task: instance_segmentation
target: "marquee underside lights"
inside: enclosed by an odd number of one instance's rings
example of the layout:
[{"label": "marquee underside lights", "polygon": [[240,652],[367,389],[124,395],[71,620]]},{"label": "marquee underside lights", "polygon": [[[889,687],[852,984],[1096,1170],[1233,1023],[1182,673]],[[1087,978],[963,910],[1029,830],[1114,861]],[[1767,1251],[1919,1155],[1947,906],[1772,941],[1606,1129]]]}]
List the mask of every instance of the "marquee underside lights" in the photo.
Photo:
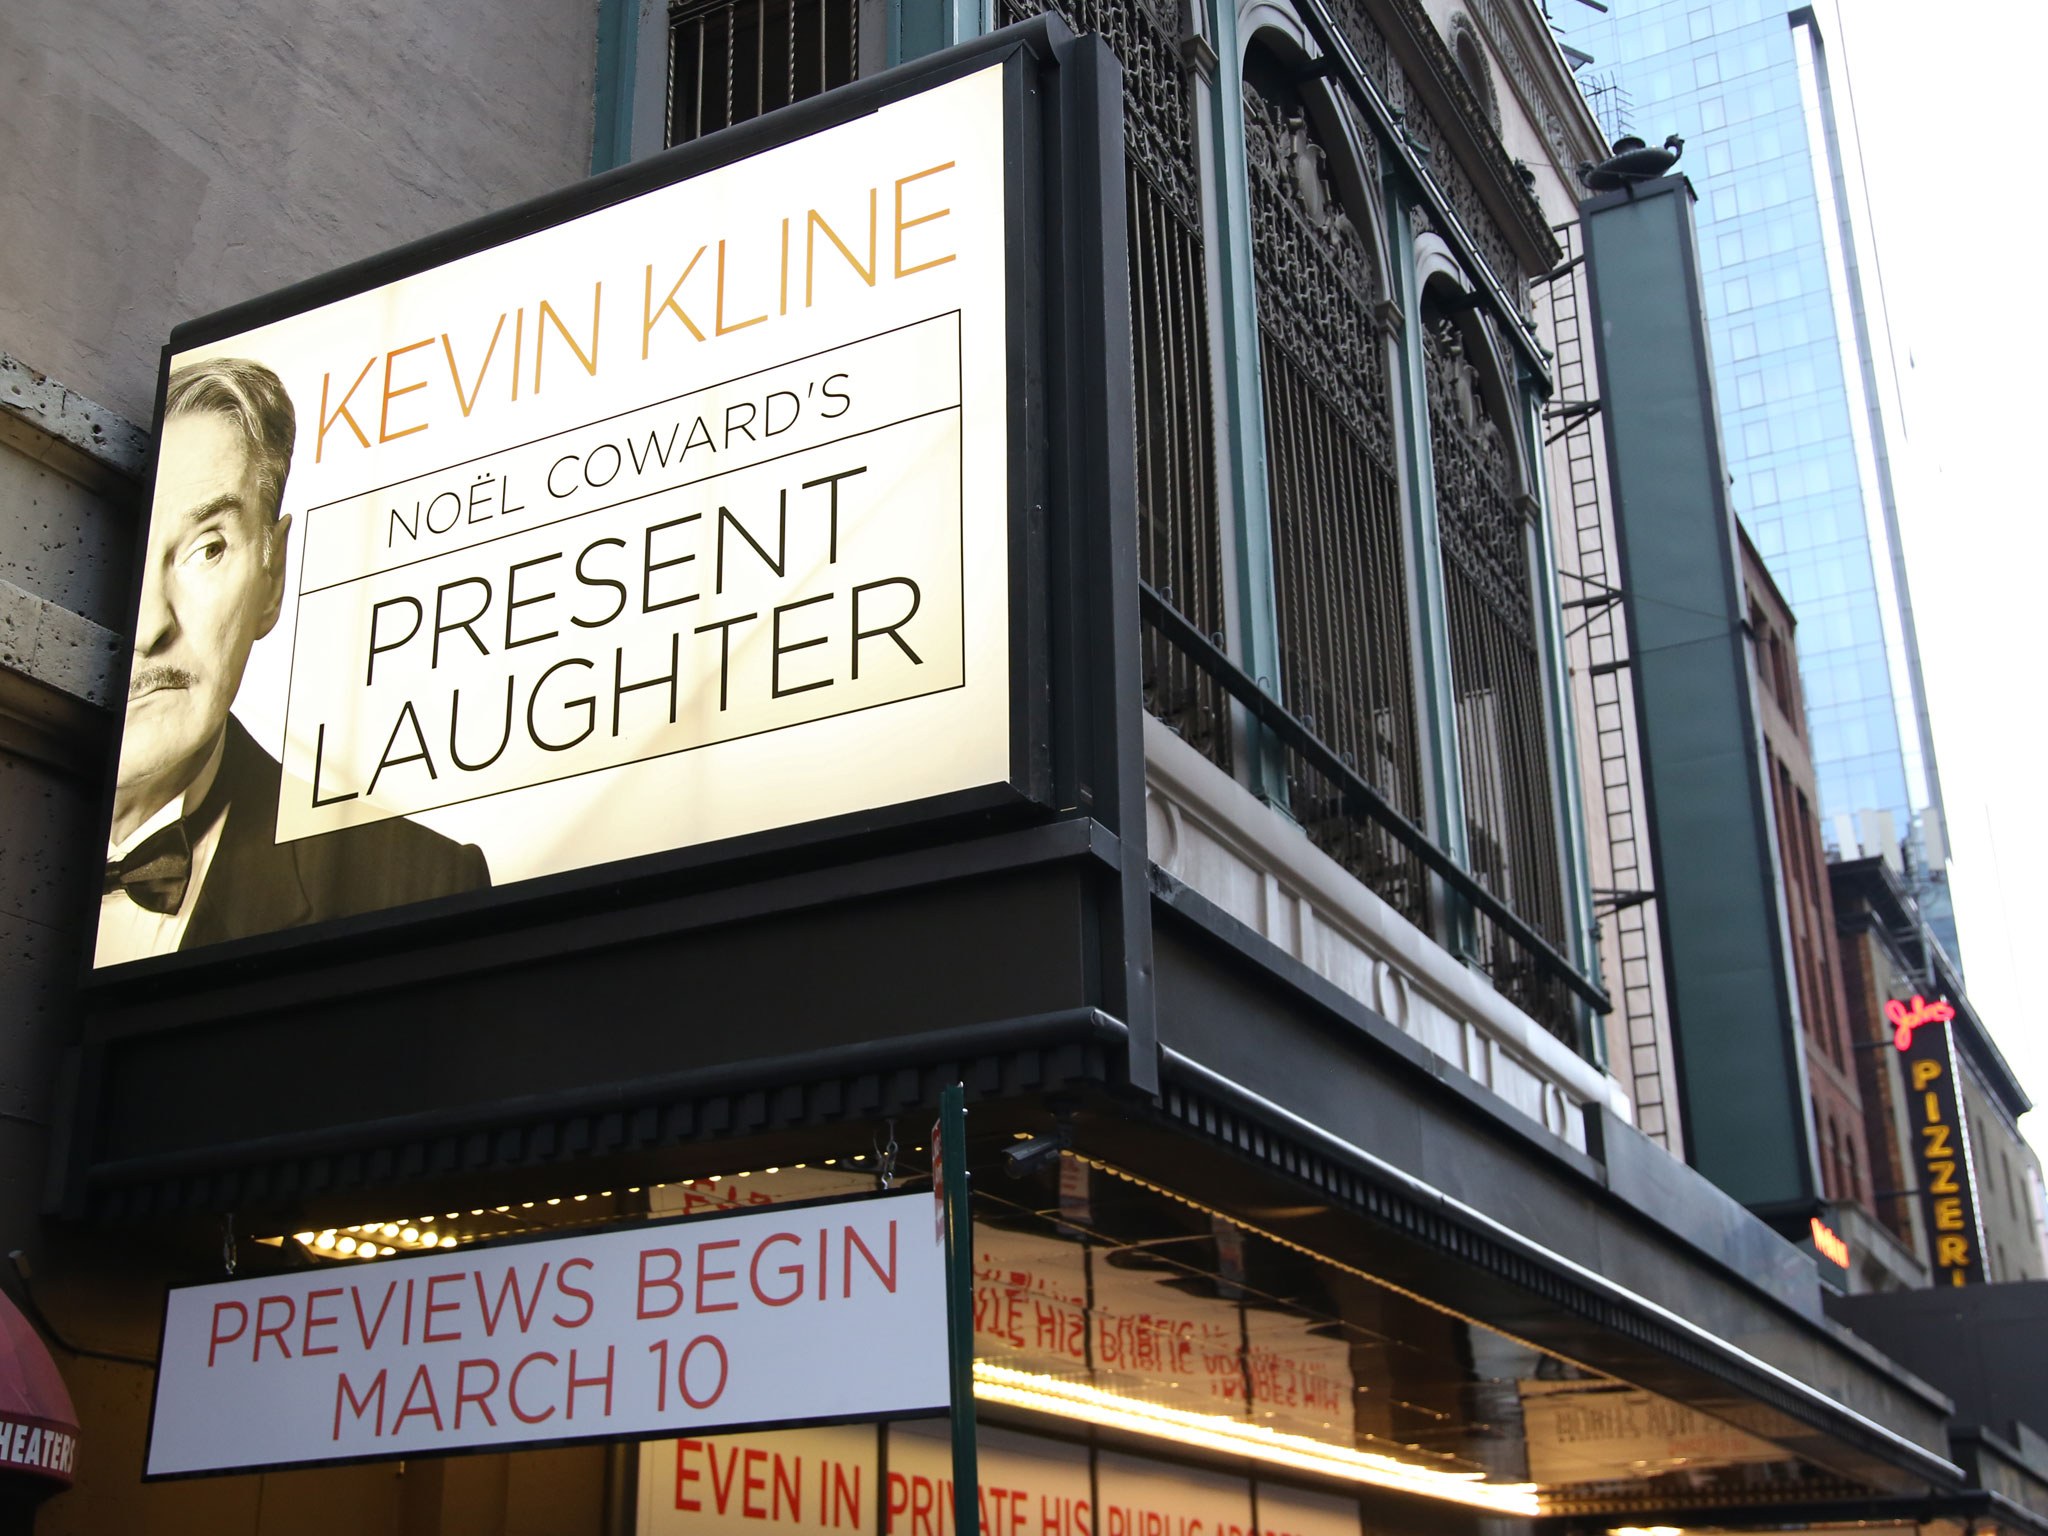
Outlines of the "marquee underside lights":
[{"label": "marquee underside lights", "polygon": [[1487,1483],[1481,1473],[1452,1472],[1414,1465],[1380,1454],[1352,1450],[1216,1415],[1165,1407],[1050,1376],[979,1363],[974,1367],[975,1397],[984,1401],[1172,1441],[1176,1444],[1244,1457],[1274,1465],[1513,1516],[1532,1518],[1541,1513],[1536,1485]]}]

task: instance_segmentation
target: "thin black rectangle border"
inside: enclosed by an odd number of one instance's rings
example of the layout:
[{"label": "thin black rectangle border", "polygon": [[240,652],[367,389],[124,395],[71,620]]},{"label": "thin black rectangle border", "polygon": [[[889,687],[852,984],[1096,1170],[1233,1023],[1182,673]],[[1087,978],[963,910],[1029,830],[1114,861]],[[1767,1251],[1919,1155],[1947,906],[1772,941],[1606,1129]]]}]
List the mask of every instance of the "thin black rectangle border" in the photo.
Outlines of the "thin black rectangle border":
[{"label": "thin black rectangle border", "polygon": [[[956,339],[961,335],[957,320],[962,312],[955,307],[766,367],[702,385],[679,394],[545,434],[379,486],[333,498],[301,509],[308,514],[456,470],[495,455],[516,451],[558,437],[604,425],[627,416],[654,409],[852,347],[931,324],[948,317],[956,317]],[[799,453],[813,451],[965,406],[958,398],[951,406],[940,406],[804,447],[795,448],[748,463],[717,470],[667,486],[537,522],[453,548],[422,555],[352,577],[346,577],[311,588],[300,586],[296,595],[302,597],[480,547],[528,532],[554,526],[640,500],[762,466]]]},{"label": "thin black rectangle border", "polygon": [[[162,1381],[162,1365],[170,1299],[175,1293],[218,1286],[223,1281],[209,1280],[165,1285],[140,1480],[145,1483],[171,1483],[204,1478],[355,1465],[399,1459],[444,1459],[470,1455],[509,1454],[589,1443],[633,1443],[670,1437],[662,1432],[613,1432],[498,1444],[396,1452],[389,1449],[358,1456],[261,1463],[163,1473],[148,1472]],[[711,1224],[739,1217],[763,1217],[820,1208],[864,1204],[886,1199],[932,1198],[929,1191],[879,1190],[860,1194],[817,1197],[759,1207],[640,1220],[626,1220],[578,1230],[578,1236],[604,1236],[616,1233]],[[950,1404],[879,1414],[839,1414],[800,1419],[764,1420],[712,1427],[699,1432],[706,1435],[726,1435],[782,1429],[827,1427],[848,1424],[887,1423],[945,1415]],[[570,1240],[560,1235],[532,1231],[478,1245],[488,1251]],[[432,1260],[432,1253],[409,1254],[398,1262]]]},{"label": "thin black rectangle border", "polygon": [[[80,948],[76,984],[88,1002],[172,980],[202,987],[209,972],[227,977],[251,962],[274,963],[287,955],[315,963],[366,937],[405,943],[409,929],[421,944],[486,915],[511,917],[506,927],[545,920],[572,896],[855,835],[963,816],[1053,810],[1044,697],[1050,678],[1042,559],[1044,470],[1028,450],[1056,359],[1044,324],[1043,267],[1047,259],[1041,71],[1051,65],[1066,28],[1042,16],[355,264],[177,326],[161,352],[150,449],[140,506],[151,507],[172,356],[392,283],[873,114],[882,108],[992,68],[1001,68],[1007,396],[1010,768],[1006,779],[523,881],[99,967],[91,943]],[[130,602],[131,634],[139,611],[150,524],[147,510],[137,523]],[[110,828],[122,731],[116,730],[108,750],[97,830]],[[91,881],[81,931],[98,934],[99,883]]]},{"label": "thin black rectangle border", "polygon": [[[579,518],[611,511],[635,501],[684,489],[726,474],[744,473],[798,453],[811,452],[859,437],[889,430],[950,412],[961,412],[963,416],[958,442],[960,450],[956,463],[958,513],[956,519],[956,533],[961,553],[959,574],[960,578],[961,604],[959,635],[962,678],[956,684],[932,686],[919,691],[876,701],[868,705],[852,706],[825,714],[777,725],[764,726],[757,730],[724,736],[627,759],[621,762],[610,763],[507,786],[502,788],[424,805],[366,822],[351,822],[308,834],[304,838],[287,840],[294,842],[311,840],[341,832],[358,825],[373,825],[386,820],[405,818],[458,805],[465,805],[551,784],[563,783],[597,773],[610,772],[741,741],[864,713],[964,689],[968,687],[967,666],[968,647],[966,629],[968,605],[964,571],[964,553],[966,538],[965,449],[964,404],[954,404],[887,423],[808,448],[800,448],[753,464],[740,466],[629,498],[625,498],[546,522],[443,552],[444,555],[457,555],[509,538],[574,521]],[[388,571],[379,571],[312,589],[316,593],[383,575]],[[293,620],[294,626],[292,641],[295,656],[300,614],[295,600]],[[285,724],[286,739],[289,740],[291,707],[289,685],[287,689]],[[582,869],[605,866],[578,865],[571,869],[551,873],[570,874]],[[388,569],[403,569],[422,562],[416,561]],[[422,561],[443,556],[422,556]],[[956,372],[960,371],[956,347]],[[302,588],[297,597],[302,598],[307,594]],[[656,854],[677,850],[654,850]],[[956,310],[943,313],[958,316]],[[730,839],[715,839],[709,841],[720,842]],[[694,847],[700,844],[687,844],[681,846]],[[525,884],[522,880],[512,885]],[[964,372],[961,381],[964,388]]]}]

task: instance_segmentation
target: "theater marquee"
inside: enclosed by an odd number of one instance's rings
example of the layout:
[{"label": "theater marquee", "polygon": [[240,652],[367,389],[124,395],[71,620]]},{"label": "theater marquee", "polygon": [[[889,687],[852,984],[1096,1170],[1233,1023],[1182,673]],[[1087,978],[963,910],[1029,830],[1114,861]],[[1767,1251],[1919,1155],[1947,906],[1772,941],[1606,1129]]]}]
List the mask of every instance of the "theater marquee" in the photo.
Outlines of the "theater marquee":
[{"label": "theater marquee", "polygon": [[[231,330],[203,322],[174,341],[97,960],[99,966],[1017,782],[1021,746],[1013,721],[1010,287],[1002,67],[994,65],[817,132],[550,223],[357,290]],[[189,870],[148,840],[183,822]]]}]

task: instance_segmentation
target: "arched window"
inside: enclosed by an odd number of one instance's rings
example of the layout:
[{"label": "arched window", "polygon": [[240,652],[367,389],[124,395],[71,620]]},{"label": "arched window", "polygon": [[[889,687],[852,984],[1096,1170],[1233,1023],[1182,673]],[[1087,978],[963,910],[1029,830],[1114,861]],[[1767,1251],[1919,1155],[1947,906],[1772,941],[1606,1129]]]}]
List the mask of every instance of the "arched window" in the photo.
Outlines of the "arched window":
[{"label": "arched window", "polygon": [[[1290,710],[1411,820],[1423,819],[1409,609],[1386,338],[1379,315],[1385,287],[1365,233],[1370,215],[1347,209],[1329,147],[1343,121],[1329,96],[1305,97],[1303,58],[1262,33],[1246,53],[1244,106],[1282,691]],[[1426,921],[1426,890],[1417,861],[1383,833],[1348,814],[1338,787],[1290,755],[1288,806],[1318,845],[1415,922]],[[1377,184],[1369,166],[1353,185]]]},{"label": "arched window", "polygon": [[1502,127],[1500,109],[1484,47],[1471,20],[1462,13],[1454,16],[1451,26],[1452,51],[1460,74],[1485,112],[1496,132]]},{"label": "arched window", "polygon": [[[1531,519],[1536,503],[1526,495],[1508,377],[1483,323],[1462,292],[1439,274],[1423,292],[1423,350],[1435,495],[1470,870],[1554,946],[1565,946],[1565,924],[1542,664],[1536,632]],[[1569,999],[1513,945],[1480,922],[1481,959],[1497,986],[1538,1018],[1553,1019]]]}]

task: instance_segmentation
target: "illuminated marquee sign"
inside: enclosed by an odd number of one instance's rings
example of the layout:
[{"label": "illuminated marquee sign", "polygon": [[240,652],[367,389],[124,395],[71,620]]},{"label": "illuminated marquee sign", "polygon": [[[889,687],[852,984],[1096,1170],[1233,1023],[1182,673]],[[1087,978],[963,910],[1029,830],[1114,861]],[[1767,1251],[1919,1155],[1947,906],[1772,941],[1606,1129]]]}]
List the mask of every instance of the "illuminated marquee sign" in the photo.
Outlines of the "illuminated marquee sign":
[{"label": "illuminated marquee sign", "polygon": [[1013,241],[1003,64],[984,67],[740,159],[681,150],[667,182],[570,217],[505,219],[517,236],[442,259],[387,257],[391,280],[325,279],[325,303],[280,298],[181,329],[171,345],[96,955],[99,967],[889,808],[1016,800],[1037,747],[1017,726],[1025,658],[1010,617],[1026,564],[1013,553]]},{"label": "illuminated marquee sign", "polygon": [[1950,1018],[1930,1018],[1915,1025],[1905,1052],[1907,1119],[1915,1139],[1914,1163],[1918,1173],[1932,1267],[1937,1282],[1959,1286],[1986,1280],[1982,1230],[1978,1212],[1966,1119],[1958,1085],[1958,1067]]}]

